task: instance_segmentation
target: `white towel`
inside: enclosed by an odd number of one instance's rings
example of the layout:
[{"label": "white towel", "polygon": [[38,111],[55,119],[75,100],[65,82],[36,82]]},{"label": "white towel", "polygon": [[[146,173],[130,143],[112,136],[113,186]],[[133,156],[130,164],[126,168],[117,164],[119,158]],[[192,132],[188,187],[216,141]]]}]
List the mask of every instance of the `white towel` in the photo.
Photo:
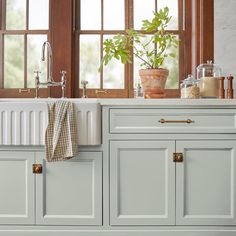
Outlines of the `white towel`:
[{"label": "white towel", "polygon": [[55,102],[50,102],[47,104],[48,108],[48,125],[46,131],[45,138],[46,154],[46,158],[48,162],[59,161],[66,160],[76,156],[78,152],[77,126],[76,122],[76,118],[73,104],[69,101],[62,100],[58,100]]}]

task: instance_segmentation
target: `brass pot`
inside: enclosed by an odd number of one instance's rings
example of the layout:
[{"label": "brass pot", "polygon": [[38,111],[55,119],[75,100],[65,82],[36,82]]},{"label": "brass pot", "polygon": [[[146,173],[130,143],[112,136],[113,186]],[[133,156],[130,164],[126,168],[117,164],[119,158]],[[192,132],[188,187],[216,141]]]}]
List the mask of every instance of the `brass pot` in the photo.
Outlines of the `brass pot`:
[{"label": "brass pot", "polygon": [[143,69],[139,70],[139,74],[141,81],[142,87],[144,92],[145,98],[161,98],[165,97],[165,93],[164,91],[167,78],[169,74],[169,70],[160,68],[158,69]]}]

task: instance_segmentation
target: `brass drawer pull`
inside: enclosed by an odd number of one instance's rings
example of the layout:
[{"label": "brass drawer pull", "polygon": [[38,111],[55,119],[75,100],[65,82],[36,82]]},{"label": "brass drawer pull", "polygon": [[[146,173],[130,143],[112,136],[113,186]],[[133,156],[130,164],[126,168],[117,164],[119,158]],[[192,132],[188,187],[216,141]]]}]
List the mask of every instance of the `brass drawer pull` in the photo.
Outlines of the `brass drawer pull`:
[{"label": "brass drawer pull", "polygon": [[163,123],[161,124],[166,123],[188,123],[186,124],[194,123],[194,121],[190,119],[184,120],[169,120],[161,119],[160,118],[159,123]]},{"label": "brass drawer pull", "polygon": [[33,173],[36,174],[41,174],[42,172],[42,164],[33,164],[32,167]]},{"label": "brass drawer pull", "polygon": [[173,153],[173,162],[183,162],[183,153]]}]

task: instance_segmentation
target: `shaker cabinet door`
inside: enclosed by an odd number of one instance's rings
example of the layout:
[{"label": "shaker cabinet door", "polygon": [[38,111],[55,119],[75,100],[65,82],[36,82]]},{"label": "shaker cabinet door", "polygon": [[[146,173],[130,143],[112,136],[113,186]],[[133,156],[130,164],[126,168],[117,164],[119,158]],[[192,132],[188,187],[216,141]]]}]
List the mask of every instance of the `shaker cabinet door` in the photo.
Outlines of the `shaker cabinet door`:
[{"label": "shaker cabinet door", "polygon": [[172,156],[175,146],[175,141],[141,141],[143,140],[127,141],[111,141],[110,144],[110,221],[111,225],[175,225],[175,165],[172,160]]},{"label": "shaker cabinet door", "polygon": [[36,197],[37,211],[36,220],[37,224],[54,225],[102,225],[102,152],[80,152],[78,157],[66,161],[56,162],[47,162],[44,158],[45,153],[37,153],[37,163],[41,163],[43,168],[42,173],[36,176]]},{"label": "shaker cabinet door", "polygon": [[34,179],[34,175],[32,172],[32,165],[34,162],[34,152],[16,151],[0,151],[0,224],[35,224],[35,200]]},{"label": "shaker cabinet door", "polygon": [[191,141],[177,141],[176,146],[177,152],[183,152],[183,163],[176,163],[176,221],[177,225],[236,225],[236,210],[235,206],[236,202],[236,140],[232,140],[198,141],[193,140]]}]

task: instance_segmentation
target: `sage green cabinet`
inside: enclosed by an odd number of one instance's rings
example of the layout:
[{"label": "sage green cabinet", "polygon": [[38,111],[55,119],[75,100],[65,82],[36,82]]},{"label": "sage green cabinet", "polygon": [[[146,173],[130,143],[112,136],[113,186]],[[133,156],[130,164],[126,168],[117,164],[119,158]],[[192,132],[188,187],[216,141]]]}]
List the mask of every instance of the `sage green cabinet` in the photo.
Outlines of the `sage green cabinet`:
[{"label": "sage green cabinet", "polygon": [[38,153],[36,157],[36,162],[42,164],[43,169],[42,174],[36,174],[36,206],[37,210],[36,223],[46,225],[102,225],[102,152],[80,152],[77,158],[74,158],[67,161],[59,162],[51,162],[53,163],[46,162],[44,153]]},{"label": "sage green cabinet", "polygon": [[175,141],[110,141],[110,225],[175,225],[175,164],[171,159],[175,146]]},{"label": "sage green cabinet", "polygon": [[183,153],[184,159],[182,163],[176,163],[176,225],[236,225],[236,144],[236,140],[209,140],[205,141],[196,140],[192,141],[176,141],[176,150]]},{"label": "sage green cabinet", "polygon": [[[21,224],[28,225],[32,224],[47,225],[102,225],[102,152],[80,152],[78,157],[67,161],[50,163],[45,160],[45,152],[9,151],[0,151],[0,224]],[[32,168],[34,163],[42,165],[42,173],[34,174]]]},{"label": "sage green cabinet", "polygon": [[32,172],[32,165],[34,162],[34,152],[20,151],[0,151],[0,224],[35,224],[35,189],[34,176]]},{"label": "sage green cabinet", "polygon": [[[236,140],[192,140],[160,141],[152,140],[148,141],[142,140],[118,140],[110,142],[110,221],[111,225],[236,225]],[[183,162],[173,162],[173,154],[175,152],[183,154]]]}]

